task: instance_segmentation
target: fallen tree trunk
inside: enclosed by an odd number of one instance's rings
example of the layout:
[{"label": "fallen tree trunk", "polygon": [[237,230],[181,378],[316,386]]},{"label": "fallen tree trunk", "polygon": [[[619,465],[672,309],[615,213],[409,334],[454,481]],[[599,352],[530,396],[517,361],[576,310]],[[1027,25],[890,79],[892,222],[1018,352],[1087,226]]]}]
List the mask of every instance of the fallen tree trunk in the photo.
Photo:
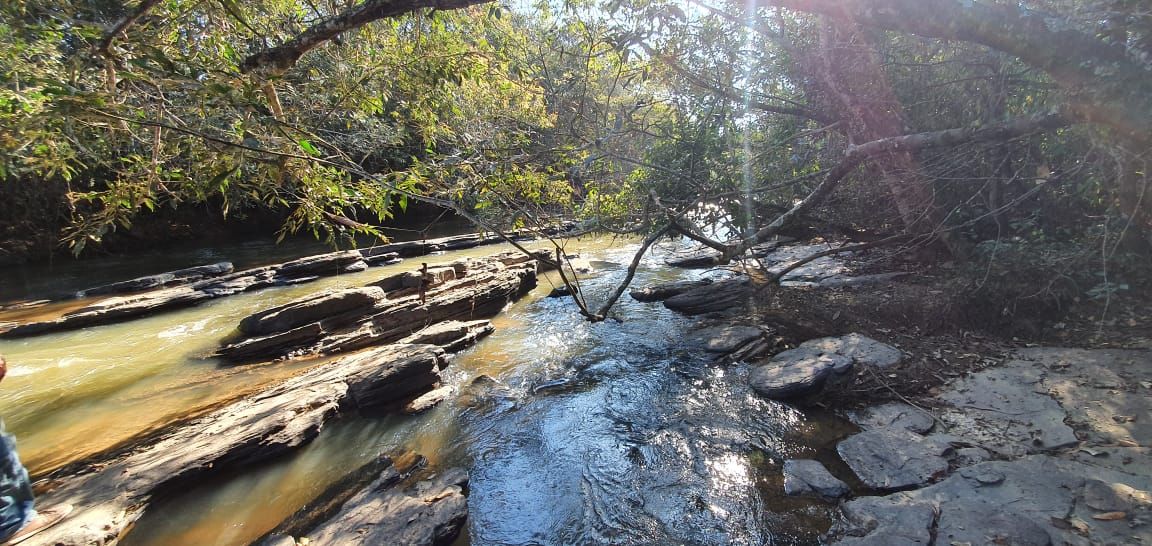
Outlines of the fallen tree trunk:
[{"label": "fallen tree trunk", "polygon": [[389,345],[358,353],[320,366],[270,388],[256,396],[235,402],[176,428],[131,451],[92,465],[89,470],[76,475],[53,477],[54,488],[37,501],[42,506],[64,503],[72,504],[76,510],[61,523],[28,540],[27,545],[72,545],[115,544],[156,498],[192,482],[262,462],[312,442],[323,426],[341,413],[373,411],[397,407],[439,382],[439,370],[446,362],[443,350],[433,345]]}]

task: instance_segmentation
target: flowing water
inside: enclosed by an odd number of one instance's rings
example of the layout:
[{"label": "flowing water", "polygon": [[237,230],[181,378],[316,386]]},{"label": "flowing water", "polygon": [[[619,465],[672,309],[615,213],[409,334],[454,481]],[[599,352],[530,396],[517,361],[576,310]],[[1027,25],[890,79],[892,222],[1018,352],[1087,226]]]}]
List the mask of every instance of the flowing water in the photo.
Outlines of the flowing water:
[{"label": "flowing water", "polygon": [[[823,503],[782,497],[779,465],[785,457],[830,459],[831,444],[849,430],[833,416],[805,413],[758,397],[746,387],[746,366],[714,366],[692,338],[701,321],[681,317],[656,304],[641,304],[624,296],[616,310],[617,321],[592,324],[580,318],[570,300],[543,297],[560,281],[551,274],[542,276],[539,287],[493,320],[497,331],[479,345],[454,357],[445,378],[461,395],[420,416],[345,419],[327,427],[313,443],[294,454],[201,485],[152,507],[125,541],[125,545],[248,544],[353,471],[383,454],[411,451],[427,456],[430,470],[459,465],[469,468],[469,529],[461,544],[815,544],[830,520],[831,508]],[[203,357],[248,314],[323,289],[357,286],[416,265],[408,263],[216,300],[197,307],[125,323],[21,340],[0,341],[0,352],[11,361],[9,376],[0,387],[0,412],[34,475],[126,442],[133,437],[247,393],[318,362],[311,361],[228,367]],[[621,278],[637,244],[608,238],[573,242],[569,249],[592,259],[597,272],[581,279],[582,291],[598,303]],[[634,282],[638,285],[696,275],[663,268],[661,250],[645,260]],[[433,264],[506,250],[491,246],[419,259]]]}]

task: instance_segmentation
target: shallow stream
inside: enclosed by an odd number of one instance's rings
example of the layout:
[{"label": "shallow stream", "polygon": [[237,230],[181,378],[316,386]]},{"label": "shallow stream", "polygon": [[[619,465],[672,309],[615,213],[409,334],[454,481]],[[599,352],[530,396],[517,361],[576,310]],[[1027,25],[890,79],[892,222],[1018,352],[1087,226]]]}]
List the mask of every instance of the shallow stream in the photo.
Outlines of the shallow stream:
[{"label": "shallow stream", "polygon": [[[256,539],[354,470],[381,455],[412,451],[428,457],[430,470],[459,465],[470,469],[469,528],[460,544],[815,544],[829,522],[831,508],[823,503],[782,497],[779,465],[784,458],[813,457],[830,462],[831,444],[849,429],[832,415],[806,414],[757,396],[746,386],[746,367],[713,365],[692,334],[705,322],[678,316],[661,306],[622,298],[614,314],[621,320],[592,324],[580,318],[570,300],[544,297],[560,280],[543,275],[538,288],[494,319],[496,333],[453,359],[445,375],[461,395],[422,415],[346,419],[326,428],[316,441],[292,455],[196,487],[153,507],[123,542],[128,545],[242,545]],[[0,390],[0,415],[18,439],[21,456],[36,475],[124,443],[131,438],[243,395],[321,361],[308,361],[228,367],[204,357],[246,315],[321,290],[362,285],[401,270],[503,251],[506,247],[490,246],[413,260],[298,286],[269,289],[211,301],[203,305],[125,323],[0,343],[11,369]],[[580,279],[582,289],[592,303],[601,301],[620,279],[637,245],[616,238],[574,240],[567,250],[591,259],[598,272]],[[645,259],[634,282],[636,286],[698,275],[663,267],[664,247]],[[481,374],[496,380],[471,384]]]}]

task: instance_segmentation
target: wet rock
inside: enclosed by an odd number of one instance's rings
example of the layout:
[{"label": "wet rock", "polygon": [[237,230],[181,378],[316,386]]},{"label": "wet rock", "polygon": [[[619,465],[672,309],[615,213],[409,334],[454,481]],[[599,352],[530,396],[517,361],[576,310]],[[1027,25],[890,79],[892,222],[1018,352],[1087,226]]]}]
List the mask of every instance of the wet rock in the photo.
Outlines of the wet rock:
[{"label": "wet rock", "polygon": [[716,282],[710,285],[692,289],[664,300],[664,305],[669,309],[689,315],[697,315],[721,311],[727,312],[743,308],[751,298],[754,288],[749,280],[745,278],[736,278]]},{"label": "wet rock", "polygon": [[[256,395],[244,398],[162,432],[130,450],[117,452],[105,460],[94,461],[73,474],[56,476],[54,488],[37,500],[48,505],[68,503],[76,508],[69,517],[33,538],[28,544],[81,545],[115,543],[149,507],[158,493],[230,473],[252,465],[265,464],[269,460],[313,441],[324,425],[339,415],[374,408],[392,402],[392,393],[414,392],[403,371],[422,370],[427,373],[438,368],[444,355],[438,347],[423,345],[392,345],[330,362],[268,387]],[[395,388],[382,384],[394,381],[408,384]]]},{"label": "wet rock", "polygon": [[932,527],[935,520],[935,510],[933,505],[926,502],[911,500],[901,495],[895,495],[888,497],[864,497],[847,502],[841,507],[845,518],[845,528],[840,532],[847,535],[833,543],[846,546],[901,546],[928,545],[932,543]]},{"label": "wet rock", "polygon": [[731,325],[722,327],[710,328],[697,332],[696,337],[704,342],[705,351],[719,353],[730,353],[757,339],[763,337],[764,332],[757,327],[740,325]]},{"label": "wet rock", "polygon": [[920,486],[944,474],[948,469],[948,462],[938,455],[939,449],[925,442],[923,438],[902,428],[888,427],[861,432],[840,442],[837,447],[837,452],[864,484],[873,489],[882,490],[894,490]]},{"label": "wet rock", "polygon": [[433,546],[451,543],[459,534],[467,518],[467,500],[462,490],[468,479],[467,474],[461,469],[451,469],[434,478],[422,481],[409,488],[400,487],[394,471],[385,470],[378,479],[346,502],[335,516],[307,533],[310,543],[321,545],[363,545],[400,544],[416,546]]},{"label": "wet rock", "polygon": [[783,467],[785,494],[790,495],[801,495],[814,494],[829,498],[838,498],[848,494],[850,490],[846,484],[833,476],[822,464],[814,460],[786,460]]},{"label": "wet rock", "polygon": [[818,350],[825,354],[833,353],[845,356],[851,359],[855,364],[880,368],[885,368],[898,364],[903,358],[903,353],[897,348],[856,333],[851,333],[843,336],[822,338],[807,341],[801,344],[800,348]]},{"label": "wet rock", "polygon": [[194,267],[160,274],[145,276],[134,279],[82,290],[76,293],[76,298],[83,298],[104,295],[129,293],[188,283],[227,274],[233,272],[233,265],[227,261],[214,264]]},{"label": "wet rock", "polygon": [[630,296],[637,301],[645,302],[662,301],[693,289],[709,285],[713,283],[712,278],[704,278],[702,279],[676,282],[649,286],[641,289],[634,289],[630,291]]},{"label": "wet rock", "polygon": [[410,415],[422,413],[430,409],[446,399],[454,392],[452,386],[444,386],[428,392],[416,398],[404,406],[403,412]]},{"label": "wet rock", "polygon": [[903,428],[918,434],[926,434],[932,429],[935,423],[933,417],[921,410],[904,403],[891,402],[848,414],[850,421],[862,429],[867,430],[892,426]]},{"label": "wet rock", "polygon": [[665,260],[666,264],[673,267],[684,268],[708,268],[718,264],[721,255],[718,251],[708,248],[681,255]]},{"label": "wet rock", "polygon": [[819,391],[835,368],[850,365],[850,360],[838,355],[816,355],[806,352],[785,351],[768,363],[754,367],[749,377],[749,383],[754,390],[767,398],[783,400],[804,396]]},{"label": "wet rock", "polygon": [[547,296],[549,298],[555,298],[572,297],[572,290],[566,285],[562,285],[556,287],[551,290]]}]

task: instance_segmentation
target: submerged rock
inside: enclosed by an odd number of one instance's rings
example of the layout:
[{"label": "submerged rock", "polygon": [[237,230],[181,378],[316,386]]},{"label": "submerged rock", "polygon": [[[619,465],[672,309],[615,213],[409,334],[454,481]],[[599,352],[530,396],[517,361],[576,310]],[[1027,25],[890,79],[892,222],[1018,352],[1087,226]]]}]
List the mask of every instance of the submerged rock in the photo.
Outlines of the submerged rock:
[{"label": "submerged rock", "polygon": [[785,494],[790,495],[804,495],[813,494],[828,498],[838,498],[848,494],[850,490],[847,484],[836,478],[820,463],[814,460],[786,460],[783,467]]}]

